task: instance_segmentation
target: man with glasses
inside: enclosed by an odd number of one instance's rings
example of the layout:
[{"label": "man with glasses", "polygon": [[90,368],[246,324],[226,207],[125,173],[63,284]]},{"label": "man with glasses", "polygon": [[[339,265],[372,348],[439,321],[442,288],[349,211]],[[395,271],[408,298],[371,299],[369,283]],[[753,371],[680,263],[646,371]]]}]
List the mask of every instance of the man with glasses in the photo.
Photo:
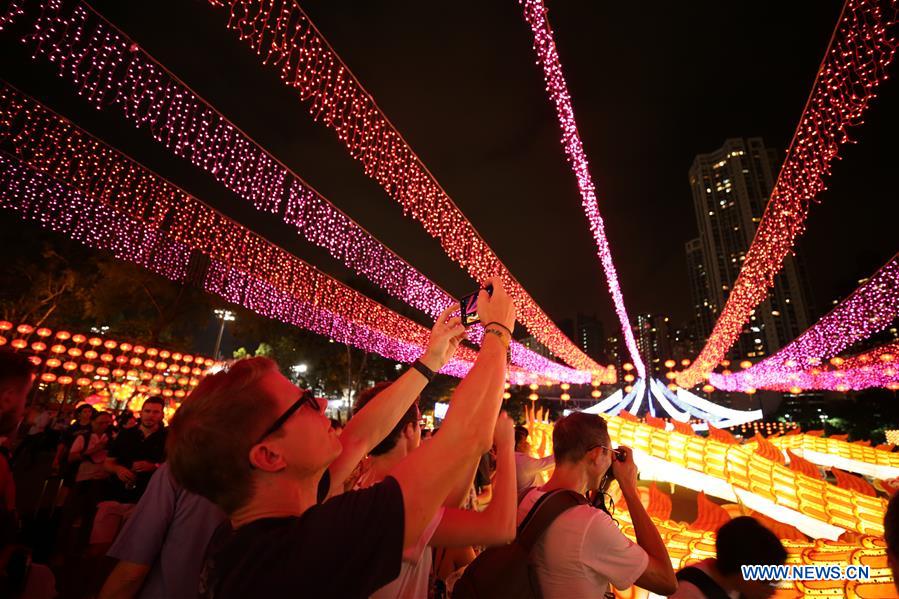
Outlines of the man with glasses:
[{"label": "man with glasses", "polygon": [[589,490],[599,490],[604,477],[610,469],[619,484],[635,530],[637,545],[630,541],[618,528],[608,513],[585,503],[562,512],[549,526],[535,545],[531,554],[544,599],[611,596],[609,583],[622,590],[635,585],[657,594],[666,596],[675,592],[677,583],[670,559],[663,541],[641,502],[637,489],[637,470],[630,448],[621,447],[613,451],[604,418],[600,416],[578,412],[556,421],[553,432],[554,473],[544,486],[531,489],[523,498],[518,509],[519,525],[542,495],[555,490],[566,489],[583,495]]},{"label": "man with glasses", "polygon": [[[339,440],[323,412],[324,404],[297,388],[278,372],[275,363],[262,357],[239,361],[227,371],[206,378],[183,404],[170,426],[169,459],[174,477],[188,490],[206,497],[226,511],[235,530],[212,553],[201,581],[201,596],[228,599],[235,597],[365,597],[399,575],[403,549],[414,547],[451,490],[471,473],[466,467],[489,449],[503,391],[508,346],[515,317],[514,307],[499,279],[492,279],[493,293],[480,292],[478,311],[487,331],[475,364],[457,387],[440,435],[399,463],[385,480],[365,490],[336,494],[359,460],[387,435],[437,370],[449,361],[465,332],[447,309],[435,325],[428,348],[418,362],[349,422]],[[322,503],[318,503],[320,480],[329,471],[328,495],[337,495]]]}]

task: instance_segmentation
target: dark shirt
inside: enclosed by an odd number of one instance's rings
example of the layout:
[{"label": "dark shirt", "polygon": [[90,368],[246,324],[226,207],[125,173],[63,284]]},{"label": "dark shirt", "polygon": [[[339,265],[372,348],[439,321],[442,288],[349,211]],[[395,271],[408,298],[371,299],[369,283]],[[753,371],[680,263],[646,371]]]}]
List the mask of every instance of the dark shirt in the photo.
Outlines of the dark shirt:
[{"label": "dark shirt", "polygon": [[210,543],[210,556],[201,575],[200,594],[201,599],[243,599],[247,597],[334,598],[364,598],[399,576],[402,558],[404,531],[404,509],[401,489],[397,481],[389,476],[382,482],[363,490],[344,493],[306,510],[301,516],[259,519],[232,531],[223,525]]},{"label": "dark shirt", "polygon": [[[162,426],[153,433],[145,437],[140,426],[121,431],[109,446],[108,457],[115,459],[118,465],[131,469],[135,461],[147,461],[158,464],[165,462],[165,446],[167,430]],[[125,503],[137,503],[149,484],[153,471],[137,473],[137,480],[134,489],[127,489],[117,476],[112,476],[109,480],[110,488],[107,499]]]}]

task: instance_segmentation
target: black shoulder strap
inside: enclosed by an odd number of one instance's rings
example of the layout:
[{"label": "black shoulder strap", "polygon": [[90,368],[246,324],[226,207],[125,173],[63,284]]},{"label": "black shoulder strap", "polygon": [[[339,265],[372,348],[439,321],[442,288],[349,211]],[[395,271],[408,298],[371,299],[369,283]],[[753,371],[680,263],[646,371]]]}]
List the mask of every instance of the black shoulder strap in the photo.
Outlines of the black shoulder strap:
[{"label": "black shoulder strap", "polygon": [[519,526],[516,542],[528,552],[557,517],[567,510],[578,505],[583,505],[588,503],[584,496],[571,490],[559,489],[545,494],[537,501]]},{"label": "black shoulder strap", "polygon": [[713,580],[710,576],[697,567],[689,566],[677,572],[676,577],[679,581],[685,581],[693,584],[702,592],[707,599],[729,599],[729,596],[724,589]]}]

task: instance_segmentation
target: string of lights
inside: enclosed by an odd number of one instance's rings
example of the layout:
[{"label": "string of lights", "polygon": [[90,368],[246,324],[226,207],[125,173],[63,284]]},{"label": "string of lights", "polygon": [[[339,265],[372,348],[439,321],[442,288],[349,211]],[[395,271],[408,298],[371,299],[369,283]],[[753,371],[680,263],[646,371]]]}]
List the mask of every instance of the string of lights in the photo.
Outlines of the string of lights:
[{"label": "string of lights", "polygon": [[[87,6],[76,5],[71,11],[65,29],[59,29],[59,14],[49,9],[42,13],[28,39],[36,42],[36,56],[42,54],[58,65],[61,74],[70,76],[82,95],[94,106],[119,108],[126,119],[139,128],[147,128],[154,139],[176,154],[208,172],[224,186],[258,209],[279,215],[308,241],[326,249],[331,255],[393,296],[435,318],[454,298],[398,256],[250,138],[122,33]],[[553,378],[574,382],[589,380],[593,373],[565,368],[516,343],[513,352],[514,363],[528,370],[553,372]],[[69,70],[67,60],[76,54],[79,58],[77,66]],[[40,34],[48,27],[56,26],[55,34]],[[79,70],[91,70],[90,79],[84,79]],[[609,378],[604,371],[598,375]]]},{"label": "string of lights", "polygon": [[524,15],[534,34],[534,47],[539,63],[542,67],[548,95],[554,106],[562,131],[562,143],[569,163],[575,174],[584,210],[597,246],[598,253],[626,345],[640,379],[646,377],[645,367],[639,352],[629,320],[608,240],[605,234],[604,223],[599,211],[595,188],[576,122],[573,108],[550,26],[547,17],[547,11],[542,0],[519,0],[524,8]]},{"label": "string of lights", "polygon": [[[880,359],[880,366],[876,368],[862,361],[840,359],[837,355],[854,344],[889,326],[899,315],[899,254],[897,254],[849,296],[792,342],[768,358],[738,373],[713,373],[708,381],[714,386],[727,391],[746,391],[752,389],[819,389],[844,390],[886,386],[897,380],[891,352],[883,352],[889,359]],[[831,358],[831,365],[850,365],[831,372],[823,363]]]},{"label": "string of lights", "polygon": [[677,384],[686,388],[696,385],[718,365],[738,338],[753,311],[767,296],[776,275],[798,236],[802,234],[810,204],[825,188],[825,179],[830,173],[833,160],[837,158],[840,146],[850,141],[848,128],[862,124],[864,113],[875,97],[878,86],[888,78],[887,68],[893,58],[897,43],[894,33],[899,3],[891,0],[885,10],[879,0],[847,0],[840,17],[767,206],[734,286],[707,342],[697,359],[686,369],[677,374]]},{"label": "string of lights", "polygon": [[[411,362],[423,352],[429,335],[426,329],[351,289],[212,210],[183,192],[171,194],[164,223],[151,222],[96,200],[97,195],[84,193],[34,169],[4,152],[0,156],[0,205],[43,227],[66,235],[92,248],[109,251],[115,258],[142,266],[177,282],[187,282],[197,255],[206,256],[209,261],[201,283],[204,289],[232,303],[242,305],[260,314],[401,362]],[[471,365],[475,352],[460,347],[459,354],[440,372],[463,377]],[[180,226],[179,219],[200,212],[203,228]],[[116,207],[127,208],[127,202],[117,202]]]},{"label": "string of lights", "polygon": [[212,6],[229,8],[230,16],[227,27],[238,32],[240,39],[248,43],[263,63],[278,69],[283,83],[294,89],[313,117],[332,129],[353,158],[361,162],[365,173],[379,183],[388,195],[401,205],[405,213],[420,222],[428,234],[437,239],[448,256],[467,270],[477,282],[495,275],[501,277],[517,308],[518,319],[532,335],[557,356],[575,369],[600,372],[601,367],[565,336],[522,287],[459,209],[368,93],[294,0],[208,0]]}]

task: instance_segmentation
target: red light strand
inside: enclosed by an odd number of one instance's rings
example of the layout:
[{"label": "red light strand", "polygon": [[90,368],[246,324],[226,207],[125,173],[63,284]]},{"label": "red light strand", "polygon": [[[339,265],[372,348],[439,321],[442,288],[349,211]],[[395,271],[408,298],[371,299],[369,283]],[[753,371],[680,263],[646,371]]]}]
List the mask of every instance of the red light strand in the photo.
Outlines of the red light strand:
[{"label": "red light strand", "polygon": [[803,233],[810,203],[825,187],[825,178],[830,174],[832,161],[837,158],[840,146],[850,141],[847,128],[863,124],[862,116],[874,98],[876,88],[888,78],[887,68],[893,58],[897,44],[894,35],[899,2],[890,0],[887,9],[881,9],[882,0],[847,0],[794,135],[791,145],[755,236],[731,293],[702,352],[689,368],[677,374],[677,383],[686,388],[696,385],[719,364],[740,335],[752,312],[766,297],[785,258],[791,251],[797,237]]},{"label": "red light strand", "polygon": [[602,368],[567,339],[512,275],[442,188],[420,159],[317,29],[299,5],[292,0],[209,0],[212,6],[230,8],[229,28],[238,32],[240,39],[247,42],[264,63],[278,69],[283,82],[296,90],[312,116],[333,130],[353,158],[361,162],[365,173],[377,181],[387,193],[403,207],[404,212],[420,222],[429,235],[438,240],[448,256],[467,270],[474,280],[482,281],[494,275],[500,276],[516,304],[519,320],[536,339],[571,366],[580,370],[598,371]]}]

